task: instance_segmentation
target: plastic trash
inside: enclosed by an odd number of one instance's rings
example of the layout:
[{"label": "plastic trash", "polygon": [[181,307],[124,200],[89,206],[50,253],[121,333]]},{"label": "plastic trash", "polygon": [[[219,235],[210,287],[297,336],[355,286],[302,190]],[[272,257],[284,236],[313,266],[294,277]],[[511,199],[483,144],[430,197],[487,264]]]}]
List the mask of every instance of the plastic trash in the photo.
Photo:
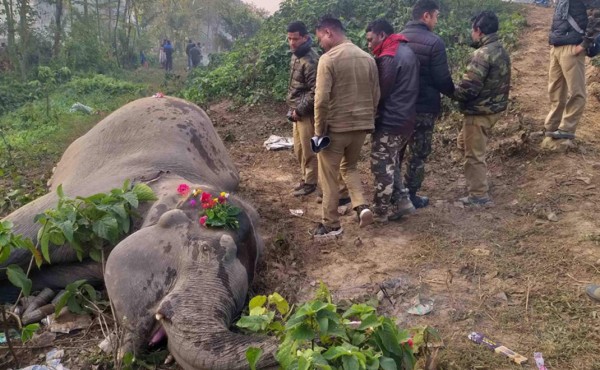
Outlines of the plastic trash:
[{"label": "plastic trash", "polygon": [[406,311],[410,314],[421,316],[425,315],[433,311],[434,301],[432,300],[423,300],[419,297],[417,297],[415,305],[414,305]]},{"label": "plastic trash", "polygon": [[87,114],[91,114],[94,112],[93,108],[90,107],[85,105],[78,102],[74,103],[76,104],[73,104],[69,111],[70,112],[72,113],[77,112],[81,112]]},{"label": "plastic trash", "polygon": [[274,150],[289,149],[293,148],[293,138],[287,137],[283,137],[272,135],[264,142],[263,146],[268,150]]}]

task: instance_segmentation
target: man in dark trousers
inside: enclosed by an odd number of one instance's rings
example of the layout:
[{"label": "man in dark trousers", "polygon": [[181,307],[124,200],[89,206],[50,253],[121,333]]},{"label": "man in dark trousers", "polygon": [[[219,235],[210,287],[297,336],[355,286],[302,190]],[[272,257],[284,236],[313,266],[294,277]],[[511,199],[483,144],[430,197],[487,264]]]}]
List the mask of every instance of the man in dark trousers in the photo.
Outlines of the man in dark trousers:
[{"label": "man in dark trousers", "polygon": [[374,176],[374,221],[384,223],[415,211],[414,207],[405,192],[396,195],[393,189],[403,189],[401,176],[394,177],[399,165],[399,154],[406,146],[413,133],[416,119],[416,104],[419,88],[419,60],[407,44],[407,38],[400,34],[394,34],[393,26],[387,21],[379,18],[368,25],[366,34],[369,48],[374,54],[378,70],[381,95],[378,106],[374,132],[371,136],[372,147],[371,154],[371,170]]},{"label": "man in dark trousers", "polygon": [[170,40],[167,39],[164,44],[163,47],[165,53],[166,59],[165,66],[165,70],[168,72],[172,71],[173,67],[173,52],[174,50]]},{"label": "man in dark trousers", "polygon": [[412,12],[412,21],[408,22],[405,28],[401,33],[408,39],[408,45],[418,57],[420,64],[420,87],[416,107],[417,112],[415,130],[413,137],[409,144],[410,154],[408,161],[404,185],[408,188],[411,201],[416,208],[426,207],[429,203],[429,198],[424,196],[418,196],[417,193],[420,189],[425,175],[425,162],[432,151],[432,138],[435,122],[441,110],[440,92],[450,97],[454,91],[454,85],[450,75],[444,43],[440,37],[433,32],[438,20],[439,10],[439,4],[434,0],[418,0],[414,6]]},{"label": "man in dark trousers", "polygon": [[192,68],[195,68],[200,65],[200,64],[202,60],[202,56],[201,51],[199,45],[195,44],[194,45],[189,51],[189,56],[191,60],[192,65],[191,63]]},{"label": "man in dark trousers", "polygon": [[191,40],[193,39],[189,39],[185,49],[188,60],[187,66],[189,70],[190,69],[193,67],[193,63],[191,54],[190,53],[191,49],[195,47],[197,45]]}]

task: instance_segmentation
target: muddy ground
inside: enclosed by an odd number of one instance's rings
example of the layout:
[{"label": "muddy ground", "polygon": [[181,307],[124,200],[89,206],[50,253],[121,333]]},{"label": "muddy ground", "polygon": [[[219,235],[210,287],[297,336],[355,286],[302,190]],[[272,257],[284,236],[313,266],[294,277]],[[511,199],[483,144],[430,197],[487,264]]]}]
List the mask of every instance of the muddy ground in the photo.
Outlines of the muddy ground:
[{"label": "muddy ground", "polygon": [[[381,284],[385,283],[389,297],[381,300],[380,312],[395,316],[402,326],[430,325],[439,330],[446,346],[440,357],[441,369],[517,369],[508,360],[473,344],[466,337],[472,331],[482,332],[530,359],[526,368],[535,368],[532,352],[542,352],[550,369],[600,369],[600,306],[585,295],[583,289],[587,282],[600,283],[600,204],[600,103],[598,99],[598,72],[590,67],[590,98],[573,147],[565,153],[540,150],[541,137],[534,134],[541,129],[548,107],[546,88],[549,48],[546,41],[552,9],[528,7],[528,23],[517,52],[513,54],[513,83],[510,108],[495,127],[488,160],[494,208],[463,208],[454,203],[466,193],[460,156],[454,145],[461,117],[452,115],[439,122],[422,192],[430,197],[432,205],[401,221],[359,229],[353,215],[343,216],[344,236],[328,243],[315,243],[309,234],[321,217],[315,194],[297,199],[291,195],[291,189],[299,179],[298,166],[291,151],[266,151],[261,144],[271,135],[291,136],[291,125],[285,121],[286,107],[280,104],[237,108],[227,101],[212,105],[208,112],[241,172],[240,193],[257,207],[262,217],[260,228],[266,244],[266,255],[253,288],[254,293],[278,292],[295,303],[310,298],[315,285],[322,280],[332,289],[338,301],[362,302],[376,297]],[[107,358],[100,356],[94,348],[102,336],[97,329],[61,338],[55,344],[71,349],[65,362],[73,368],[102,368]],[[416,296],[434,300],[434,311],[423,317],[406,314]],[[364,190],[372,195],[372,180],[368,166],[369,145],[364,145],[361,166]],[[303,209],[303,218],[291,216],[289,209]],[[44,351],[25,349],[35,355]]]}]

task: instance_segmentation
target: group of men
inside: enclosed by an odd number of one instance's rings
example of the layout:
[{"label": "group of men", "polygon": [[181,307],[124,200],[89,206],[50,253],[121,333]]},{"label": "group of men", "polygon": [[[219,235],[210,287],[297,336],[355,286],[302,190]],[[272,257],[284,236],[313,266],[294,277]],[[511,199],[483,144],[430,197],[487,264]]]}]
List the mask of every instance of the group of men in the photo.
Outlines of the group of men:
[{"label": "group of men", "polygon": [[195,43],[192,39],[188,39],[188,42],[185,49],[187,57],[187,65],[188,71],[199,66],[202,60],[202,56],[200,43]]},{"label": "group of men", "polygon": [[[490,203],[486,173],[485,152],[489,130],[507,107],[510,82],[510,58],[498,40],[498,18],[493,12],[483,11],[473,18],[471,34],[476,49],[462,81],[455,85],[449,71],[444,42],[433,31],[438,21],[439,5],[435,0],[420,0],[413,6],[412,19],[401,33],[395,34],[392,24],[380,18],[368,24],[366,36],[371,56],[347,39],[341,21],[331,17],[322,18],[316,28],[316,35],[325,53],[319,58],[312,48],[312,41],[303,22],[293,22],[288,27],[288,41],[293,54],[288,95],[289,117],[294,123],[294,137],[295,151],[301,166],[302,180],[294,190],[296,196],[307,195],[317,190],[317,184],[322,188],[322,221],[314,232],[315,237],[340,235],[343,231],[339,221],[338,206],[347,201],[348,194],[361,227],[377,222],[383,223],[400,218],[428,205],[429,198],[418,195],[425,173],[425,161],[430,153],[434,124],[441,110],[441,93],[458,101],[465,120],[457,142],[465,156],[464,170],[469,194],[460,200],[467,205],[481,205]],[[371,208],[364,194],[357,166],[366,135],[371,133],[371,168],[374,178],[374,196]],[[403,182],[401,176],[401,166],[407,146],[410,153]]]}]

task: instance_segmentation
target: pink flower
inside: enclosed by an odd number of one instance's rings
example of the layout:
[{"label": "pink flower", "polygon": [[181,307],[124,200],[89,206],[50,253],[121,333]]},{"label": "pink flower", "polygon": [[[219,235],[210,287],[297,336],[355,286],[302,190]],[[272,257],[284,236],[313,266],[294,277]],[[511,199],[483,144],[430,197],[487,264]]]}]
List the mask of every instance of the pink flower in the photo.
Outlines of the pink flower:
[{"label": "pink flower", "polygon": [[190,187],[187,184],[183,183],[178,186],[177,191],[181,196],[186,196],[188,195],[190,191]]},{"label": "pink flower", "polygon": [[197,205],[197,201],[195,199],[191,199],[189,202],[189,204],[191,207],[195,207]]},{"label": "pink flower", "polygon": [[209,218],[205,215],[203,216],[199,219],[200,226],[201,225],[206,227],[207,218]]},{"label": "pink flower", "polygon": [[218,198],[218,202],[222,204],[226,202],[226,200],[225,196],[219,196]]},{"label": "pink flower", "polygon": [[201,196],[201,202],[204,203],[210,202],[212,200],[212,196],[211,194],[207,192],[203,192]]}]

